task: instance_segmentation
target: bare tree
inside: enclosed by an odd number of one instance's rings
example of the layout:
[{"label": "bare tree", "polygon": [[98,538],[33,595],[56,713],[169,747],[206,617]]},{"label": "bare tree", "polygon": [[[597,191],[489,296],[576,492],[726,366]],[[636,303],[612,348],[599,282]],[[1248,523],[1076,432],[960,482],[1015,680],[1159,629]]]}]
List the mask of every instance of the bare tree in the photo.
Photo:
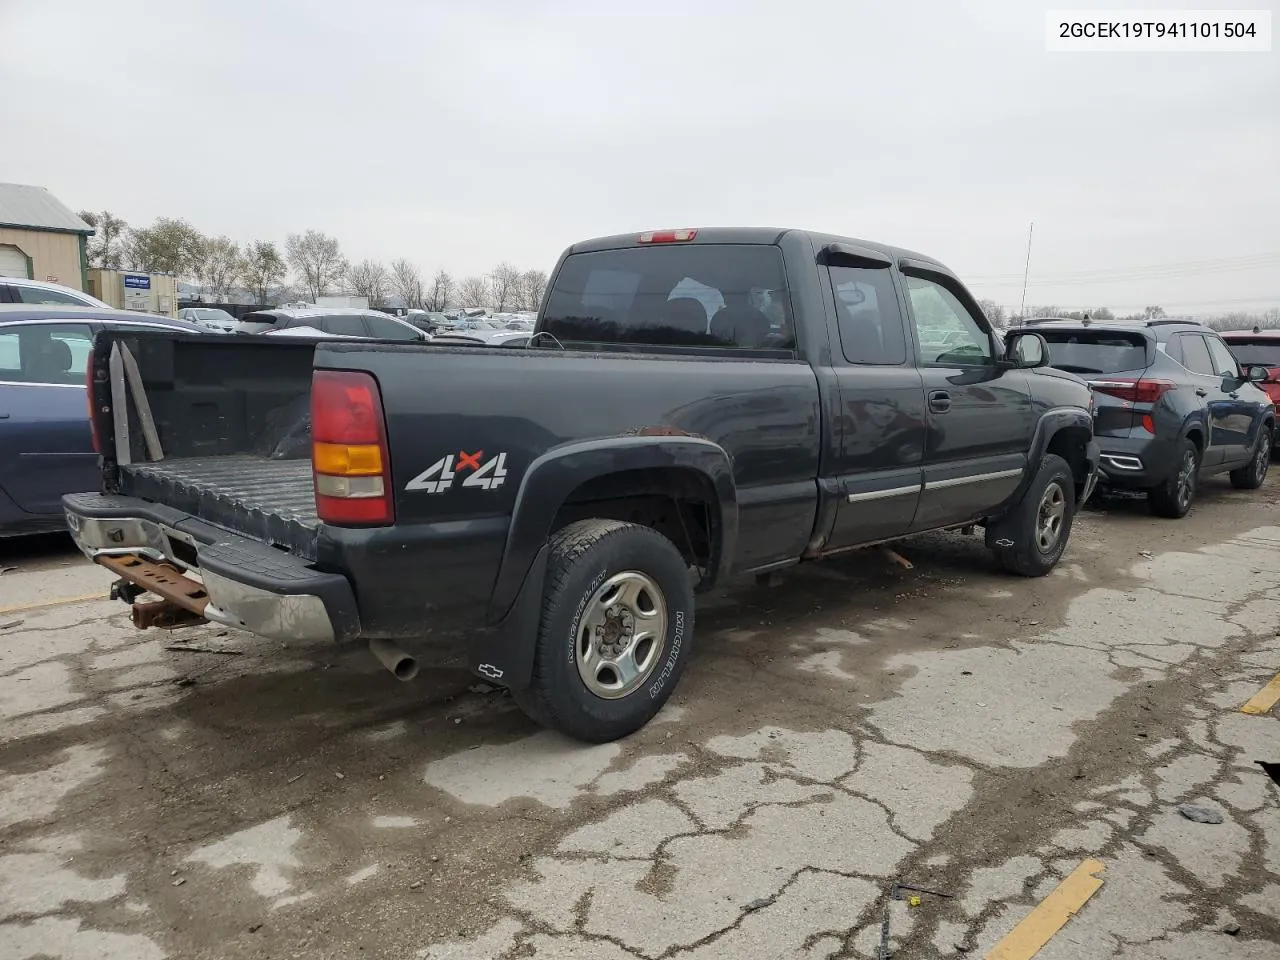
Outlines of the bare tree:
[{"label": "bare tree", "polygon": [[290,234],[286,240],[286,259],[298,276],[299,281],[314,302],[345,276],[347,264],[341,253],[340,246],[336,239],[316,230],[308,230],[302,234]]},{"label": "bare tree", "polygon": [[366,259],[355,265],[351,266],[346,275],[347,285],[353,293],[366,298],[371,306],[379,305],[384,302],[391,287],[391,279],[385,266],[377,261]]},{"label": "bare tree", "polygon": [[454,292],[454,280],[446,270],[440,269],[435,273],[425,300],[426,308],[431,311],[443,311],[449,304]]},{"label": "bare tree", "polygon": [[482,276],[472,276],[463,280],[459,286],[458,293],[459,305],[465,307],[491,306],[495,301],[488,277]]},{"label": "bare tree", "polygon": [[192,269],[203,288],[216,300],[224,300],[241,269],[241,253],[238,245],[225,236],[215,238],[203,237],[193,246]]},{"label": "bare tree", "polygon": [[547,287],[548,279],[544,270],[529,270],[522,274],[520,280],[520,308],[527,311],[535,311],[539,310]]},{"label": "bare tree", "polygon": [[1005,309],[994,301],[987,299],[977,300],[979,306],[987,319],[993,326],[1000,327],[1005,326],[1006,314]]},{"label": "bare tree", "polygon": [[95,234],[88,240],[87,249],[89,266],[117,270],[122,269],[124,264],[124,248],[129,229],[126,221],[105,210],[100,212],[86,211],[79,211],[79,217],[94,228]]},{"label": "bare tree", "polygon": [[400,258],[391,263],[390,285],[395,294],[402,300],[406,308],[423,309],[424,291],[422,279],[417,267],[406,259]]},{"label": "bare tree", "polygon": [[247,288],[258,304],[267,304],[270,288],[280,285],[286,273],[286,265],[272,241],[254,241],[245,245],[239,265],[239,280]]},{"label": "bare tree", "polygon": [[522,275],[518,268],[508,262],[504,261],[493,268],[489,276],[492,303],[498,312],[503,312],[520,296]]},{"label": "bare tree", "polygon": [[201,233],[183,219],[159,218],[150,227],[133,229],[125,246],[123,259],[131,269],[151,273],[168,273],[181,276],[192,276],[204,237]]}]

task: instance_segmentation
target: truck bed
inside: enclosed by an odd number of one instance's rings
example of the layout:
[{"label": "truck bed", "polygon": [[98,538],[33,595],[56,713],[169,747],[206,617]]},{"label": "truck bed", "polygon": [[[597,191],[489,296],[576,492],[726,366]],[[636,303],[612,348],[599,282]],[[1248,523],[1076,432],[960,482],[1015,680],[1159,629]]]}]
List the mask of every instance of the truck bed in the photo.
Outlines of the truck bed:
[{"label": "truck bed", "polygon": [[315,507],[311,462],[303,459],[269,459],[248,455],[178,458],[120,467],[120,493],[160,502],[222,527],[285,548],[313,561],[316,557],[315,543],[320,522]]}]

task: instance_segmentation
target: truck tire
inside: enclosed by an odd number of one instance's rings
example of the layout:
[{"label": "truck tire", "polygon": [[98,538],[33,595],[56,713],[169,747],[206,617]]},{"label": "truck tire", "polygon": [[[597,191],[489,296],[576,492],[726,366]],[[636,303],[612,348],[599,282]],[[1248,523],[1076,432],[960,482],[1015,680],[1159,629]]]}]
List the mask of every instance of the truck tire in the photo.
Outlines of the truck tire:
[{"label": "truck tire", "polygon": [[1265,481],[1269,467],[1272,454],[1272,430],[1264,425],[1259,430],[1259,434],[1249,462],[1245,465],[1229,472],[1229,478],[1233,488],[1251,490],[1260,488]]},{"label": "truck tire", "polygon": [[1020,501],[1001,522],[989,529],[987,541],[1000,565],[1008,572],[1027,577],[1039,577],[1047,574],[1056,566],[1066,547],[1075,513],[1075,481],[1070,466],[1063,458],[1055,454],[1046,454],[1042,459],[1036,475]]},{"label": "truck tire", "polygon": [[1194,499],[1197,488],[1200,463],[1200,448],[1189,438],[1184,438],[1180,444],[1177,464],[1166,479],[1158,486],[1148,491],[1148,498],[1151,511],[1158,516],[1171,519],[1180,519],[1187,514]]},{"label": "truck tire", "polygon": [[694,597],[686,560],[668,539],[648,527],[618,521],[593,519],[574,523],[553,534],[531,680],[528,688],[512,690],[513,699],[532,720],[584,742],[611,742],[641,729],[659,711],[678,682],[689,654],[694,624]]}]

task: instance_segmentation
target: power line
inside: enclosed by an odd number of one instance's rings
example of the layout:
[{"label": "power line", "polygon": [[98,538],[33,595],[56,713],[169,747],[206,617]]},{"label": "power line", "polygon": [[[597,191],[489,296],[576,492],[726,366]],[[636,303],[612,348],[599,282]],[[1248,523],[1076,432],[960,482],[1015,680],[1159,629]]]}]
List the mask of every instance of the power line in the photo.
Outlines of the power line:
[{"label": "power line", "polygon": [[[1280,306],[1280,293],[1255,297],[1231,298],[1221,298],[1193,301],[1159,301],[1159,306],[1166,307],[1213,306],[1224,304],[1256,304]],[[1138,304],[1122,305],[1110,309],[1127,309],[1138,308]]]},{"label": "power line", "polygon": [[[1193,301],[1167,301],[1157,298],[1140,303],[1120,304],[1096,301],[1076,305],[1081,309],[1096,309],[1104,307],[1113,311],[1140,310],[1152,305],[1158,305],[1164,308],[1173,308],[1202,306],[1217,307],[1222,305],[1241,304],[1280,308],[1280,293],[1256,297],[1232,298],[1221,298]],[[1033,309],[1041,309],[1045,306],[1053,306],[1059,309],[1068,310],[1073,308],[1062,304],[1033,305]]]},{"label": "power line", "polygon": [[[1139,267],[1104,269],[1037,276],[1037,284],[1062,283],[1066,284],[1085,283],[1126,282],[1131,280],[1158,279],[1188,275],[1238,271],[1280,266],[1280,252],[1240,257],[1158,264]],[[1024,276],[1009,274],[989,275],[965,274],[970,282],[991,285],[1012,285],[1021,283]]]}]

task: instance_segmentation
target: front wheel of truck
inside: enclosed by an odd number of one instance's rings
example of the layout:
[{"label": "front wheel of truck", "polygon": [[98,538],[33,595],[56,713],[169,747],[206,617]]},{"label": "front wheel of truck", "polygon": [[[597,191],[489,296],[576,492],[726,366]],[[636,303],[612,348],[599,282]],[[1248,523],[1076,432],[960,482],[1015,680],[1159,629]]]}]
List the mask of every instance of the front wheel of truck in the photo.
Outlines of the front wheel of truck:
[{"label": "front wheel of truck", "polygon": [[1063,457],[1047,453],[1042,459],[1035,477],[1019,503],[1012,508],[1004,520],[988,529],[987,540],[1001,566],[1008,572],[1027,577],[1045,576],[1054,568],[1065,550],[1075,513],[1075,481],[1070,467]]},{"label": "front wheel of truck", "polygon": [[611,520],[586,520],[569,525],[552,536],[533,671],[529,687],[511,691],[516,702],[533,720],[580,740],[595,743],[613,741],[641,729],[658,712],[675,687],[688,657],[694,624],[694,597],[686,560],[668,539],[648,527]]}]

